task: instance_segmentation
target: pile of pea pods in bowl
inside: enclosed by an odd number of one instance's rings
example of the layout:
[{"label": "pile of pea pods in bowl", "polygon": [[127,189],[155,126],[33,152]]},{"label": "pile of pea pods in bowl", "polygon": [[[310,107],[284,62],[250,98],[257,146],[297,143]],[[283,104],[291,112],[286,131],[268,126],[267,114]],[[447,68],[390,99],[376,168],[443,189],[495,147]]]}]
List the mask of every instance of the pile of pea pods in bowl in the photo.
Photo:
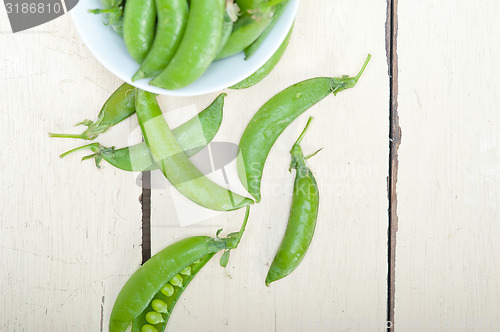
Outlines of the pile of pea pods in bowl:
[{"label": "pile of pea pods in bowl", "polygon": [[256,7],[249,3],[240,5],[232,0],[217,0],[189,3],[184,0],[86,0],[81,0],[71,12],[72,19],[82,40],[98,61],[116,76],[128,83],[144,90],[163,95],[180,96],[192,96],[212,93],[232,86],[250,76],[273,57],[283,43],[290,31],[299,5],[299,0],[283,0],[263,1]]},{"label": "pile of pea pods in bowl", "polygon": [[[169,319],[184,290],[197,274],[220,251],[219,265],[224,268],[228,265],[231,251],[237,248],[244,234],[252,205],[259,203],[266,204],[266,198],[261,195],[261,184],[267,158],[282,132],[303,113],[328,96],[355,87],[370,62],[369,54],[356,76],[317,77],[298,82],[279,92],[261,106],[246,126],[239,141],[236,161],[238,177],[248,194],[240,195],[217,184],[204,175],[190,159],[206,147],[216,135],[223,121],[225,93],[219,94],[212,103],[192,118],[172,130],[158,104],[156,92],[125,82],[105,101],[95,119],[79,122],[87,128],[79,133],[49,133],[51,137],[90,141],[62,154],[63,158],[84,149],[92,152],[82,160],[93,160],[98,168],[105,162],[122,171],[133,172],[160,170],[167,181],[182,195],[194,204],[210,210],[222,212],[245,209],[244,219],[238,231],[221,237],[222,228],[213,236],[202,235],[186,238],[166,246],[134,272],[118,294],[111,313],[109,327],[109,332],[162,332],[166,330]],[[290,169],[295,171],[290,211],[285,232],[263,283],[267,286],[289,275],[299,266],[312,242],[320,206],[320,192],[308,161],[321,151],[302,151],[301,143],[312,121],[310,116],[297,140],[290,143]],[[295,1],[263,0],[228,0],[224,5],[238,6],[236,22],[224,38],[229,42],[232,36],[238,34],[238,20],[245,20],[243,28],[251,25],[254,18],[253,14],[264,8],[275,13],[245,47],[240,46],[222,54],[227,44],[219,42],[211,57],[230,55],[237,50],[250,56],[265,44],[280,19],[279,11],[286,12]],[[96,141],[101,134],[128,118],[135,113],[144,141],[136,145],[118,148],[105,146]],[[99,17],[93,24],[103,26],[102,17],[118,38],[121,32],[126,37],[127,6],[145,6],[145,1],[104,0],[104,9],[96,10],[92,17]],[[274,54],[247,77],[233,85],[231,89],[244,89],[259,83],[276,65],[287,48],[293,28],[289,25],[285,39],[280,41]],[[186,2],[182,7],[190,12],[215,4],[215,0],[190,0],[188,5],[187,0],[157,0],[149,3],[149,10],[154,10],[159,17],[166,3]],[[193,79],[194,75],[178,73],[165,81],[170,81],[175,76],[184,84]],[[143,64],[136,63],[135,75],[141,76],[150,71],[143,68]],[[153,80],[160,78],[163,82],[163,72],[169,68],[168,64]],[[152,49],[143,52],[144,62]],[[200,80],[194,82],[176,91],[187,89]],[[132,51],[128,58],[139,56]],[[217,40],[222,39],[223,29],[218,29],[221,35]]]}]

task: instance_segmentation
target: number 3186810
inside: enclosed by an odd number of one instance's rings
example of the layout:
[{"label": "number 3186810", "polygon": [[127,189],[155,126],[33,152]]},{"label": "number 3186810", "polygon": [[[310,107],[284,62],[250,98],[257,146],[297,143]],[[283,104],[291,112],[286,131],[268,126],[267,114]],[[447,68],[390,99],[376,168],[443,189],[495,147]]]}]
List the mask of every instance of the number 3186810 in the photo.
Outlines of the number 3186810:
[{"label": "number 3186810", "polygon": [[62,7],[60,3],[50,3],[46,4],[42,3],[13,3],[7,2],[5,3],[7,14],[15,13],[20,15],[20,13],[25,14],[32,13],[30,14],[40,13],[38,14],[47,13],[59,13],[62,11]]}]

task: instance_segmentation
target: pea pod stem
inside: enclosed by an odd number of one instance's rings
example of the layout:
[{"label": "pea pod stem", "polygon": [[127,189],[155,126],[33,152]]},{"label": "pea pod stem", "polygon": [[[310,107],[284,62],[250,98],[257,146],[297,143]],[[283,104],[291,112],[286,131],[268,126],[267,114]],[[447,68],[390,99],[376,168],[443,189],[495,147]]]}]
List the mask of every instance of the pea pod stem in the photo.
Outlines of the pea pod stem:
[{"label": "pea pod stem", "polygon": [[322,148],[321,148],[316,151],[304,157],[305,159],[306,160],[307,160],[315,156],[324,149]]},{"label": "pea pod stem", "polygon": [[313,118],[311,117],[310,116],[306,124],[306,125],[301,133],[297,139],[294,145],[295,146],[299,145],[304,137],[306,133],[308,130]]},{"label": "pea pod stem", "polygon": [[97,14],[105,14],[114,13],[118,10],[114,8],[110,8],[108,9],[95,9],[89,10],[90,13]]},{"label": "pea pod stem", "polygon": [[250,210],[250,206],[246,206],[246,210],[244,218],[244,220],[239,231],[234,239],[231,237],[227,238],[228,244],[228,248],[231,249],[236,249],[238,246],[246,229],[247,223],[249,218]]},{"label": "pea pod stem", "polygon": [[354,78],[355,81],[357,82],[360,78],[364,72],[372,56],[373,55],[369,54],[368,55],[361,69],[358,73]]},{"label": "pea pod stem", "polygon": [[100,134],[106,132],[108,129],[126,119],[135,113],[135,88],[127,83],[124,83],[106,100],[99,113],[96,121],[84,120],[76,125],[87,125],[87,129],[81,134],[63,134],[49,133],[49,137],[60,138],[75,138],[87,140],[93,140]]},{"label": "pea pod stem", "polygon": [[84,134],[65,134],[49,133],[49,137],[56,138],[72,138],[79,139],[88,140],[90,139],[88,135]]},{"label": "pea pod stem", "polygon": [[98,152],[100,145],[99,143],[92,143],[90,144],[89,144],[72,149],[60,155],[60,158],[63,158],[70,154],[71,154],[78,151],[86,149],[90,149],[93,153]]},{"label": "pea pod stem", "polygon": [[232,250],[237,248],[240,242],[244,232],[246,228],[247,222],[249,218],[250,206],[247,206],[246,209],[244,220],[240,229],[239,233],[232,233],[227,236],[228,244],[228,249],[226,249],[221,257],[219,264],[223,267],[226,274],[231,280],[232,278],[227,272],[226,268],[228,264],[231,251]]},{"label": "pea pod stem", "polygon": [[261,199],[260,184],[266,159],[272,147],[277,139],[290,123],[308,109],[330,94],[335,94],[355,86],[363,73],[371,57],[369,54],[363,66],[355,77],[344,76],[340,77],[319,77],[303,81],[293,85],[278,93],[264,104],[257,112],[246,127],[239,144],[239,153],[237,159],[238,174],[242,183],[258,203]]}]

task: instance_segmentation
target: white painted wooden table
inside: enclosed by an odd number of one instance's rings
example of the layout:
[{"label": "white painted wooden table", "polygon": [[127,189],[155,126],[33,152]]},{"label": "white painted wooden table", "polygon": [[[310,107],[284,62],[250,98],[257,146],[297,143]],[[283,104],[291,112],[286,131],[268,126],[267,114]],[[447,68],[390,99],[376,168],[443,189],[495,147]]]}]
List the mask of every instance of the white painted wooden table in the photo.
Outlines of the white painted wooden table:
[{"label": "white painted wooden table", "polygon": [[[238,143],[245,125],[264,102],[289,85],[310,77],[356,73],[368,52],[374,57],[356,88],[325,99],[292,124],[272,150],[263,179],[263,201],[251,210],[251,219],[239,249],[232,252],[228,279],[215,258],[188,287],[169,322],[168,331],[384,331],[388,325],[399,331],[500,331],[500,322],[500,158],[500,96],[497,87],[500,82],[500,3],[490,0],[472,4],[449,1],[391,2],[366,0],[328,2],[313,0],[302,2],[289,49],[273,73],[260,84],[245,91],[228,91],[223,124],[214,141]],[[80,163],[78,154],[61,160],[57,155],[83,142],[49,139],[46,132],[65,132],[84,118],[94,118],[103,102],[121,83],[96,61],[82,43],[67,15],[25,32],[11,34],[4,7],[0,5],[0,133],[1,205],[0,224],[1,298],[0,331],[106,331],[113,301],[126,280],[141,265],[143,234],[140,196],[144,191],[137,183],[137,174],[124,173],[107,166],[98,171],[91,163]],[[307,151],[326,148],[309,162],[321,189],[321,209],[314,241],[303,263],[292,275],[266,289],[264,279],[286,225],[293,175],[286,172],[290,159],[288,151],[310,114],[316,117],[302,147]],[[227,232],[238,230],[244,211],[205,216],[192,225],[181,225],[186,216],[169,187],[152,172],[151,209],[151,250],[153,254],[172,242],[189,235],[213,235],[220,226]],[[201,109],[214,98],[215,94],[193,98],[159,98],[171,121],[175,122],[177,108]],[[99,137],[103,144],[125,146],[138,131],[135,117]],[[216,171],[210,177],[221,179]]]}]

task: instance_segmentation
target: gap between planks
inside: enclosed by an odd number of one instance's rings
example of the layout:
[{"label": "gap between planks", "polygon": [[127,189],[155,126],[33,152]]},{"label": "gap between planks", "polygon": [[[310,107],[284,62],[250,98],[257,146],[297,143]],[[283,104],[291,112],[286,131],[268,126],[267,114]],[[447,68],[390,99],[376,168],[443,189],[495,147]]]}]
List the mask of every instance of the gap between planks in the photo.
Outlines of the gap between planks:
[{"label": "gap between planks", "polygon": [[386,45],[388,66],[389,70],[390,86],[389,119],[390,117],[389,139],[389,161],[388,188],[388,259],[387,288],[387,331],[395,331],[395,325],[394,316],[395,312],[395,287],[396,237],[398,226],[397,203],[398,152],[401,141],[402,133],[399,124],[398,106],[397,102],[398,92],[398,59],[397,54],[398,4],[398,0],[387,0],[387,7],[386,36]]},{"label": "gap between planks", "polygon": [[140,199],[142,210],[142,265],[151,258],[151,171],[142,172],[142,191],[139,201]]}]

